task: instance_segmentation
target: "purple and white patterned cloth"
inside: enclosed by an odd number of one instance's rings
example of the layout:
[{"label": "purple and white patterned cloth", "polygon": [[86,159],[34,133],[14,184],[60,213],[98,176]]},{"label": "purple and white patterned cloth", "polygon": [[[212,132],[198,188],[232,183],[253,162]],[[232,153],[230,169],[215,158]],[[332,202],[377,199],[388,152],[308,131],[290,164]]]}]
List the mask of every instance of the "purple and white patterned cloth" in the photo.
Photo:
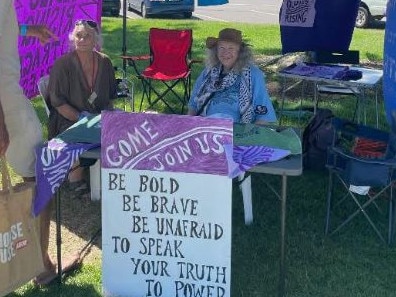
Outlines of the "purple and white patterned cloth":
[{"label": "purple and white patterned cloth", "polygon": [[[233,126],[231,120],[174,115],[134,113],[127,113],[119,112],[105,112],[95,118],[82,120],[45,145],[37,149],[37,160],[36,164],[37,180],[36,194],[33,205],[33,215],[38,215],[52,198],[81,154],[86,151],[101,146],[101,164],[103,168],[146,169],[146,170],[197,173],[224,175],[233,178],[260,163],[276,161],[291,154],[290,150],[254,145],[249,146],[233,145]],[[73,142],[84,140],[84,135],[91,143]]]},{"label": "purple and white patterned cloth", "polygon": [[227,156],[228,166],[228,176],[233,179],[253,167],[261,163],[265,163],[272,162],[279,160],[291,154],[291,151],[282,149],[268,147],[266,146],[246,146],[224,145]]},{"label": "purple and white patterned cloth", "polygon": [[60,186],[66,178],[69,172],[82,153],[93,148],[100,146],[100,144],[74,143],[60,143],[55,140],[51,140],[46,144],[36,149],[36,154],[37,158],[36,165],[36,186],[35,197],[33,203],[33,213],[36,217],[41,212],[52,198]]}]

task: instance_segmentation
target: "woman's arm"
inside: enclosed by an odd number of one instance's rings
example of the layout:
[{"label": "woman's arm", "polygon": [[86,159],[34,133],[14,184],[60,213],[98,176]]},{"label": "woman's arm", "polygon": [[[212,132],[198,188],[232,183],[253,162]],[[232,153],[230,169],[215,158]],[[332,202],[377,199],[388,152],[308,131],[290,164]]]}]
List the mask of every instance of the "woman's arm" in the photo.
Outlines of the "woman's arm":
[{"label": "woman's arm", "polygon": [[194,116],[197,115],[197,104],[196,99],[198,91],[201,87],[202,84],[204,80],[205,73],[207,73],[207,71],[205,68],[200,74],[194,84],[193,91],[192,89],[190,100],[189,98],[188,106],[188,110],[187,114],[190,115]]},{"label": "woman's arm", "polygon": [[78,121],[80,116],[80,112],[68,104],[63,104],[55,108],[59,114],[70,121],[74,122]]},{"label": "woman's arm", "polygon": [[258,124],[264,125],[270,122],[276,122],[277,119],[275,111],[268,93],[266,84],[265,75],[257,66],[252,66],[251,70],[253,91],[253,108],[255,115],[255,123]]}]

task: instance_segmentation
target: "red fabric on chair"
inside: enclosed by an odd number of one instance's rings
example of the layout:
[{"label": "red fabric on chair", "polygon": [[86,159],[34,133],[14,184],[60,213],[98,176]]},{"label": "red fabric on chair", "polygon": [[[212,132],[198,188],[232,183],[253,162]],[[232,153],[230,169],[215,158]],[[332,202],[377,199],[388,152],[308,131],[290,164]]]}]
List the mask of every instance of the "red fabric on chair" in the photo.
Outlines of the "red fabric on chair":
[{"label": "red fabric on chair", "polygon": [[190,73],[187,59],[192,45],[192,30],[171,30],[167,29],[151,28],[149,40],[150,44],[150,50],[152,54],[152,64],[144,70],[142,74],[146,77],[161,80],[172,80],[186,77]]},{"label": "red fabric on chair", "polygon": [[[123,56],[134,69],[142,83],[143,93],[140,106],[140,111],[142,108],[142,103],[146,97],[149,109],[153,108],[157,103],[162,102],[171,112],[175,112],[175,98],[181,105],[181,112],[183,113],[184,107],[187,103],[190,96],[191,88],[190,67],[193,62],[191,59],[192,33],[192,29],[173,29],[151,28],[149,32],[150,64],[141,71],[138,68],[137,62],[143,60],[133,56]],[[178,85],[182,85],[182,95],[179,90],[175,89]],[[162,82],[161,87],[154,82]],[[165,91],[163,88],[165,84]]]}]

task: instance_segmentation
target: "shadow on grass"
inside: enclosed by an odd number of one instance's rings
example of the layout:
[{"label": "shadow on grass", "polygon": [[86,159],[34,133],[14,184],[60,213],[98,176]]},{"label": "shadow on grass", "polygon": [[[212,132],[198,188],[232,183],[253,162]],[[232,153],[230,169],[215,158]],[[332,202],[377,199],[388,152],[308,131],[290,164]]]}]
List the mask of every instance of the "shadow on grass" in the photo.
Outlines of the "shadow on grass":
[{"label": "shadow on grass", "polygon": [[78,297],[97,297],[102,296],[101,271],[99,267],[88,265],[80,268],[64,276],[60,284],[57,279],[49,285],[44,287],[37,287],[30,283],[20,288],[6,297],[17,297],[22,296],[29,297],[27,296],[42,297],[54,296],[63,297],[69,296]]}]

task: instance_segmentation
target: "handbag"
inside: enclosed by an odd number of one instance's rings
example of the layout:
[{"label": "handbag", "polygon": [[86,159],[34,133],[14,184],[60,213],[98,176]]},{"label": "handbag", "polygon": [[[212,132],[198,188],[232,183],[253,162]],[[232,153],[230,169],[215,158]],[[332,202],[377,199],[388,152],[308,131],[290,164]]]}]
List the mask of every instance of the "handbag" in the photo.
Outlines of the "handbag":
[{"label": "handbag", "polygon": [[45,271],[43,263],[42,254],[40,245],[39,226],[39,217],[33,217],[31,209],[34,190],[34,184],[30,183],[23,183],[12,187],[9,171],[5,159],[1,157],[0,161],[2,178],[2,189],[0,192],[0,290],[0,297],[4,296],[13,291],[41,273]]}]

